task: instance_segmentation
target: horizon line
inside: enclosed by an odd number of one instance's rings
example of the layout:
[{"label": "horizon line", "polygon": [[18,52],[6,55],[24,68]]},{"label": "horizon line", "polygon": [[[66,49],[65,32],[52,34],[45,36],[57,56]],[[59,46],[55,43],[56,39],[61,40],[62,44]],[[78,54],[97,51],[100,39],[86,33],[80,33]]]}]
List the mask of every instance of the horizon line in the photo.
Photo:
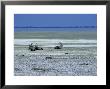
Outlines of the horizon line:
[{"label": "horizon line", "polygon": [[61,26],[57,27],[46,27],[48,26],[42,27],[30,26],[16,26],[13,28],[97,28],[97,26],[73,26],[61,27],[63,26],[59,27]]}]

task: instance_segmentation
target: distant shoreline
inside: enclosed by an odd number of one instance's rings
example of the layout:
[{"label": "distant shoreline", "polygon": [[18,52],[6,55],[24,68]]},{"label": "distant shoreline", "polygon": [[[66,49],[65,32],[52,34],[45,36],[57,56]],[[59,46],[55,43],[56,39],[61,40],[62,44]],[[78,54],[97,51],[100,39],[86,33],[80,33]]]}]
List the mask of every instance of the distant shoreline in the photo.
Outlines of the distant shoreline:
[{"label": "distant shoreline", "polygon": [[59,27],[61,26],[57,27],[49,27],[45,26],[41,27],[38,27],[34,26],[36,27],[32,26],[20,26],[22,27],[18,26],[13,27],[16,28],[97,28],[97,26],[71,26],[61,27],[63,26]]}]

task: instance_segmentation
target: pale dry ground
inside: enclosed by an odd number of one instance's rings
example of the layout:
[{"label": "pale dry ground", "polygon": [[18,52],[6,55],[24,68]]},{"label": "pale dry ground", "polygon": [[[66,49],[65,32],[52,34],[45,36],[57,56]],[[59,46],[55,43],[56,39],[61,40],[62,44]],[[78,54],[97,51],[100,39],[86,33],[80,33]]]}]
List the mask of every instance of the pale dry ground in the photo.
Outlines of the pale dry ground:
[{"label": "pale dry ground", "polygon": [[41,50],[31,51],[27,49],[29,48],[25,47],[15,46],[14,59],[14,72],[15,76],[96,76],[97,74],[97,48],[95,47],[74,48],[70,48],[56,49],[56,50],[52,48],[44,48],[44,50]]}]

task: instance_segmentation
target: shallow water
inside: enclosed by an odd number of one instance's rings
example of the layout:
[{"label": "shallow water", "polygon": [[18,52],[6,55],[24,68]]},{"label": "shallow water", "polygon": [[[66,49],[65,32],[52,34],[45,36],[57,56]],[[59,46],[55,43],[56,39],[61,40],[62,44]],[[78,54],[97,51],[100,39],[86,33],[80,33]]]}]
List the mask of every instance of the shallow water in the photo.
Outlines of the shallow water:
[{"label": "shallow water", "polygon": [[92,31],[88,30],[90,31],[82,30],[84,31],[67,31],[69,32],[65,31],[55,31],[57,32],[53,31],[37,31],[39,32],[36,31],[32,32],[34,31],[28,32],[29,31],[25,32],[15,32],[14,34],[14,38],[17,39],[77,39],[75,40],[80,39],[95,39],[96,41],[97,37],[97,32],[96,31]]}]

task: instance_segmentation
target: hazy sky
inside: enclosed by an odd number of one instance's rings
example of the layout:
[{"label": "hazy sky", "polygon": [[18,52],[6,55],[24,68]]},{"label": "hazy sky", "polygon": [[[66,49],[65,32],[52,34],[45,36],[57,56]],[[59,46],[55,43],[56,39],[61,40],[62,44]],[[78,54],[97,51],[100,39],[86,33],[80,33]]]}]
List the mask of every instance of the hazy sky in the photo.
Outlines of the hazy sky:
[{"label": "hazy sky", "polygon": [[15,27],[24,27],[28,26],[35,27],[67,27],[82,26],[97,26],[97,15],[95,14],[15,14],[14,17],[14,23]]}]

